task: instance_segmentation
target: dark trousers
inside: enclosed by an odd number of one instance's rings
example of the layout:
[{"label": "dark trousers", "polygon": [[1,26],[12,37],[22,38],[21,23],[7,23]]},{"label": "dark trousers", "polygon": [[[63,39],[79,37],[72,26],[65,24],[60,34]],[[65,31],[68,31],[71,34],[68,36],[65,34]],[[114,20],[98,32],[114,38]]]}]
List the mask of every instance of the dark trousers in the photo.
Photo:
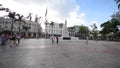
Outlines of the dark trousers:
[{"label": "dark trousers", "polygon": [[59,40],[57,39],[56,43],[58,44]]}]

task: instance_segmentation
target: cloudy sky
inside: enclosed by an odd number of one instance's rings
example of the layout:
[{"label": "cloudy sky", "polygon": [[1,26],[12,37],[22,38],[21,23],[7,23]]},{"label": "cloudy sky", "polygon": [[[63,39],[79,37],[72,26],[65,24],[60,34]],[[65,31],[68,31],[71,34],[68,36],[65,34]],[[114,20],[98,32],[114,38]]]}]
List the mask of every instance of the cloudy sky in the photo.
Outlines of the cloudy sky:
[{"label": "cloudy sky", "polygon": [[[40,18],[41,16],[40,24],[41,22],[43,29],[44,27],[44,22],[46,9],[46,7],[48,11],[47,13],[47,17],[48,21],[52,21],[60,23],[64,23],[65,20],[67,20],[67,25],[69,26],[80,25],[82,24],[88,26],[93,25],[91,24],[96,23],[98,27],[99,30],[100,28],[100,24],[112,18],[110,17],[113,13],[117,11],[117,6],[114,1],[115,0],[0,0],[0,3],[3,4],[4,7],[6,7],[10,8],[11,11],[14,11],[21,14],[25,16],[28,16],[29,13],[32,13],[32,16],[35,17],[36,13]],[[2,16],[8,13],[1,11],[0,12],[0,16]],[[33,19],[34,21],[34,18]]]}]

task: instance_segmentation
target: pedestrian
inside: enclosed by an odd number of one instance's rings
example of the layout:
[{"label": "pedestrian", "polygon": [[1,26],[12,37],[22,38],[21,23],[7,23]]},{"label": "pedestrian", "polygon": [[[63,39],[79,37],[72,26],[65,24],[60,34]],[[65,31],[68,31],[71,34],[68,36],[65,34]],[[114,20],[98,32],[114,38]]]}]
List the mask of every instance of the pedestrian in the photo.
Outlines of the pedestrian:
[{"label": "pedestrian", "polygon": [[21,38],[21,35],[19,34],[18,33],[17,38],[16,44],[19,46]]},{"label": "pedestrian", "polygon": [[87,35],[86,40],[87,45],[88,43],[89,37]]},{"label": "pedestrian", "polygon": [[54,43],[54,35],[51,36],[52,43]]},{"label": "pedestrian", "polygon": [[10,47],[12,47],[14,45],[16,45],[16,35],[14,33],[11,37],[11,41],[10,44],[11,42]]},{"label": "pedestrian", "polygon": [[56,36],[56,42],[58,45],[59,40],[58,36]]},{"label": "pedestrian", "polygon": [[6,40],[5,37],[4,33],[1,37],[1,44],[2,46],[5,45]]}]

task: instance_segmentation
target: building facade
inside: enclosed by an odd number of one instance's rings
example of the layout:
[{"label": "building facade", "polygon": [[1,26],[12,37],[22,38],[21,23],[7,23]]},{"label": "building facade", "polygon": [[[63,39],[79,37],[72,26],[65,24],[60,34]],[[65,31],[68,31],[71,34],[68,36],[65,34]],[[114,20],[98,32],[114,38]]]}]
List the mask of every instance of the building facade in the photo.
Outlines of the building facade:
[{"label": "building facade", "polygon": [[[28,37],[28,36],[35,37],[39,37],[42,32],[42,30],[41,25],[37,22],[25,20],[23,21],[25,22],[21,21],[22,22],[18,21],[13,22],[13,27],[12,32],[15,33],[21,33]],[[0,31],[1,33],[5,31],[11,31],[12,21],[12,19],[6,18],[0,18]],[[28,27],[29,27],[29,28],[28,29]]]},{"label": "building facade", "polygon": [[75,26],[71,27],[68,27],[69,36],[74,37],[79,37],[80,36],[79,31],[80,26]]},{"label": "building facade", "polygon": [[53,35],[57,36],[55,35],[60,36],[62,35],[62,28],[65,27],[64,23],[61,29],[60,24],[61,23],[56,23],[55,21],[52,27],[51,23],[46,23],[45,26],[45,33],[47,37],[51,37],[49,36]]}]

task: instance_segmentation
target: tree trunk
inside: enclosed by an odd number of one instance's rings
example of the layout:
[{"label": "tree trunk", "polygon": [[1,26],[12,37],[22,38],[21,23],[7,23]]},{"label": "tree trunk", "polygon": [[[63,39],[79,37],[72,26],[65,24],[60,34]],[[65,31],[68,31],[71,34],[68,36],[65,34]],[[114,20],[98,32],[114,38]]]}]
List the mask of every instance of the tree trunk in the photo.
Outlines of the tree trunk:
[{"label": "tree trunk", "polygon": [[13,24],[14,20],[12,18],[11,29],[11,34],[13,34]]}]

